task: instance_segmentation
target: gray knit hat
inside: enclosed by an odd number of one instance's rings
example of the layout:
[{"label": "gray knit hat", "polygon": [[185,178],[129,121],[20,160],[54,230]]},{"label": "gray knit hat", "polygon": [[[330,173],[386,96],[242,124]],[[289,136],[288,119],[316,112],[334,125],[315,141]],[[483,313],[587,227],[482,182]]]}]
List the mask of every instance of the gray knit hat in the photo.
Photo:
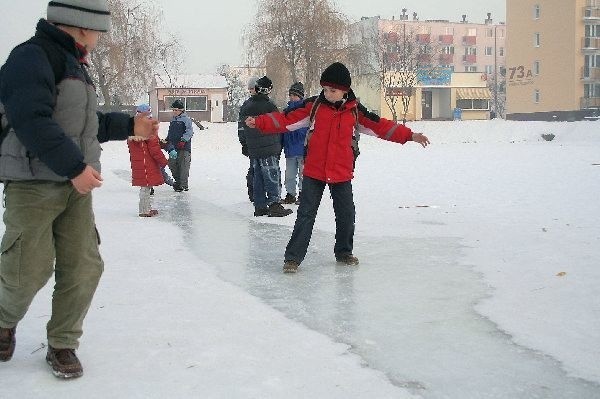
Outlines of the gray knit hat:
[{"label": "gray knit hat", "polygon": [[247,88],[250,89],[254,89],[256,85],[256,83],[259,78],[260,77],[250,77],[247,83]]},{"label": "gray knit hat", "polygon": [[109,8],[107,0],[58,0],[58,1],[49,1],[47,11],[47,18],[48,22],[87,29],[103,32],[109,31],[111,26]]}]

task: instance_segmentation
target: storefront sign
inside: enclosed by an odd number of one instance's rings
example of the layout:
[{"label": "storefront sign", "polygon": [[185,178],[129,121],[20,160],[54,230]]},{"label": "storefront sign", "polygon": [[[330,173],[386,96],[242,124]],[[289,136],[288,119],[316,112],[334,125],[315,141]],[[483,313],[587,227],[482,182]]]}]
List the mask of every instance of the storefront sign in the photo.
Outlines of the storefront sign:
[{"label": "storefront sign", "polygon": [[417,73],[417,78],[420,85],[425,86],[449,86],[451,82],[452,70],[449,68],[434,68],[430,69],[419,69]]}]

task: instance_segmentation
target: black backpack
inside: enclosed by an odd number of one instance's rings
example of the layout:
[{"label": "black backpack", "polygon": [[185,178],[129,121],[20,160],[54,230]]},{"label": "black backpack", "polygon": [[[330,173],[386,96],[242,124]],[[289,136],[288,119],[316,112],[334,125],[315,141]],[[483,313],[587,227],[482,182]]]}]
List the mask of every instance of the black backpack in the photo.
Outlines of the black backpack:
[{"label": "black backpack", "polygon": [[[55,43],[50,40],[35,36],[16,47],[28,44],[34,44],[40,46],[45,53],[54,73],[55,85],[61,81],[65,73],[66,67],[65,68],[66,57],[62,49]],[[0,148],[4,139],[10,130],[11,126],[5,113],[4,105],[0,101]]]}]

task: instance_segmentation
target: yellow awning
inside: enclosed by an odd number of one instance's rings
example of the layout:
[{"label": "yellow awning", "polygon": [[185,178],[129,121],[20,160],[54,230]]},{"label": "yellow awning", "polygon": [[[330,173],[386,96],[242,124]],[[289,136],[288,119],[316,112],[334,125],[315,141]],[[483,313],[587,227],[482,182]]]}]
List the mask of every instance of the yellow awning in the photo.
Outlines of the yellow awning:
[{"label": "yellow awning", "polygon": [[488,88],[457,88],[457,99],[484,99],[488,100],[492,98]]}]

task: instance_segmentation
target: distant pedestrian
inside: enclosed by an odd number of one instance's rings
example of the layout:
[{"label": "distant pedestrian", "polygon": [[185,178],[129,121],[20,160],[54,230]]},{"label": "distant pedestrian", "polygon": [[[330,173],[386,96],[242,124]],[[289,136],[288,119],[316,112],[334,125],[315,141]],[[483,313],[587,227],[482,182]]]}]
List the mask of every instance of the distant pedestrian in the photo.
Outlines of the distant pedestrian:
[{"label": "distant pedestrian", "polygon": [[[153,187],[161,185],[165,182],[162,173],[168,162],[161,149],[158,136],[154,134],[148,137],[136,136],[130,136],[128,139],[132,176],[132,186],[140,186],[139,199],[139,217],[150,217],[158,215],[158,210],[152,209],[153,195]],[[149,108],[146,104],[137,108],[137,112],[143,112]]]},{"label": "distant pedestrian", "polygon": [[[246,116],[242,114],[242,110],[244,110],[247,103],[252,97],[257,94],[255,88],[258,77],[251,77],[247,83],[247,87],[250,97],[246,99],[240,108],[238,119],[238,138],[242,147],[241,151],[243,156],[249,157],[247,145],[246,146],[244,133],[245,127],[245,118]],[[246,176],[246,181],[248,196],[250,202],[254,202],[253,189],[253,183],[254,175],[251,161],[249,158],[249,167]]]},{"label": "distant pedestrian", "polygon": [[169,167],[175,181],[173,188],[175,192],[188,191],[189,187],[188,181],[191,163],[191,141],[194,134],[191,118],[187,115],[183,101],[177,98],[171,105],[173,116],[169,126],[166,149],[169,154]]},{"label": "distant pedestrian", "polygon": [[[242,148],[246,148],[250,159],[254,175],[253,184],[254,216],[284,217],[292,213],[291,209],[286,209],[280,204],[281,194],[281,174],[279,164],[279,160],[282,149],[281,135],[273,135],[269,136],[261,134],[258,130],[245,125],[242,132],[239,132]],[[240,111],[240,115],[244,118],[268,113],[273,111],[277,111],[277,107],[272,103],[268,96],[273,87],[272,82],[266,75],[256,81],[255,89],[257,93],[248,100]]]},{"label": "distant pedestrian", "polygon": [[[308,129],[307,127],[302,127],[283,135],[283,144],[286,161],[285,178],[285,182],[286,196],[280,201],[284,204],[290,204],[299,203],[296,196],[302,189],[302,178],[304,163],[304,151],[305,141]],[[290,86],[289,93],[289,101],[287,107],[283,110],[286,114],[303,105],[304,99],[304,85],[300,82],[295,82]]]},{"label": "distant pedestrian", "polygon": [[[166,166],[159,169],[162,175],[164,182],[168,185],[172,187],[174,185],[174,181],[167,171]],[[146,113],[150,117],[152,117],[152,112],[151,107],[147,104],[140,104],[136,109],[136,115],[142,113]],[[165,149],[167,144],[166,139],[160,139],[159,137],[159,141],[161,149]],[[153,188],[151,191],[151,195],[155,194]]]}]

